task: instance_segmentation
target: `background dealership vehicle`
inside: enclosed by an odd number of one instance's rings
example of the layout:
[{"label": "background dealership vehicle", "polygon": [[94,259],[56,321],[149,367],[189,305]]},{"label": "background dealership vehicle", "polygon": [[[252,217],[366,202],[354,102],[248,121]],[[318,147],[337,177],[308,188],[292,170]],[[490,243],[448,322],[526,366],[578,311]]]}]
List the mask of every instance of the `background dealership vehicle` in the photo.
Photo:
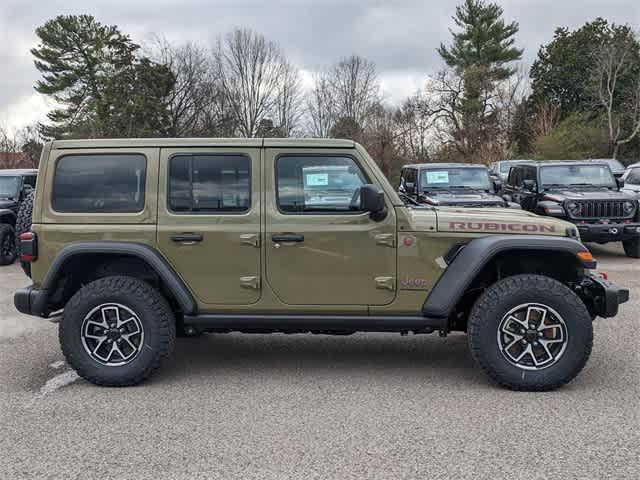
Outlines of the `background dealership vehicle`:
[{"label": "background dealership vehicle", "polygon": [[16,229],[22,228],[21,221],[18,220],[18,215],[21,204],[28,198],[35,187],[37,170],[31,169],[10,169],[6,170],[0,170],[0,265],[12,264],[16,257]]},{"label": "background dealership vehicle", "polygon": [[515,165],[519,163],[526,163],[532,160],[503,160],[492,163],[489,167],[489,172],[492,179],[497,180],[504,182],[508,178],[510,168]]},{"label": "background dealership vehicle", "polygon": [[496,193],[500,188],[498,181],[491,181],[487,169],[484,165],[456,163],[430,163],[408,165],[402,167],[399,189],[399,193],[410,201],[420,204],[444,206],[483,207],[511,207],[520,208],[517,204],[507,202]]},{"label": "background dealership vehicle", "polygon": [[[29,263],[33,285],[15,292],[14,303],[20,312],[45,317],[60,314],[59,337],[67,362],[83,377],[99,385],[133,385],[149,377],[173,349],[176,331],[193,328],[217,332],[303,332],[345,334],[357,331],[432,332],[467,331],[470,350],[478,365],[494,380],[514,390],[553,390],[575,377],[585,364],[592,348],[592,318],[614,316],[629,293],[588,272],[596,265],[589,251],[578,241],[575,225],[513,209],[413,208],[406,206],[364,149],[353,141],[301,139],[125,139],[56,141],[44,147],[33,209],[32,231],[21,235],[21,260]],[[339,195],[330,187],[341,185]]]},{"label": "background dealership vehicle", "polygon": [[[625,167],[619,160],[611,158],[606,159],[594,159],[584,160],[584,162],[588,162],[597,163],[601,164],[604,163],[608,165],[612,173],[616,179],[621,178],[625,171]],[[582,161],[581,159],[577,161]]]},{"label": "background dealership vehicle", "polygon": [[640,163],[635,163],[628,166],[625,171],[621,178],[624,183],[623,184],[622,191],[636,196],[640,195]]},{"label": "background dealership vehicle", "polygon": [[566,219],[577,225],[582,241],[602,243],[621,241],[627,256],[640,259],[640,215],[637,198],[619,190],[624,181],[615,179],[606,163],[567,161],[543,161],[517,165],[511,169],[509,177],[504,187],[505,199],[518,202],[523,209],[543,215]]}]

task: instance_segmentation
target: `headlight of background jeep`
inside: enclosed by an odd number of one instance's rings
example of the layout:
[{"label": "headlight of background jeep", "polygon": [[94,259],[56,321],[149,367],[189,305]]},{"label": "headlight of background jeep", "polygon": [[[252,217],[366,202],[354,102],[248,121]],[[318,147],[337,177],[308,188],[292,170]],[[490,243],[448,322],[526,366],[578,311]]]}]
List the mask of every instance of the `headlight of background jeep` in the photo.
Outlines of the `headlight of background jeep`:
[{"label": "headlight of background jeep", "polygon": [[627,215],[631,215],[635,210],[635,203],[631,201],[625,201],[623,205],[623,209],[625,214]]},{"label": "headlight of background jeep", "polygon": [[566,207],[567,211],[573,216],[579,215],[580,211],[580,206],[575,202],[567,202]]},{"label": "headlight of background jeep", "polygon": [[545,205],[544,210],[547,215],[561,217],[565,216],[565,212],[564,208],[560,205],[556,204],[551,204],[553,205]]}]

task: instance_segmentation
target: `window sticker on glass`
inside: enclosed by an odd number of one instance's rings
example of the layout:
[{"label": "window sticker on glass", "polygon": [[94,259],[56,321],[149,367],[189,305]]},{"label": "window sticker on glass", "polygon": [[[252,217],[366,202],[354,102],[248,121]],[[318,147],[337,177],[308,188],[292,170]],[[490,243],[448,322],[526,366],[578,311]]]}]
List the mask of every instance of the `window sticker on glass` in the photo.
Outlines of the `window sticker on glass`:
[{"label": "window sticker on glass", "polygon": [[427,182],[431,184],[432,183],[449,183],[449,173],[446,171],[427,171]]},{"label": "window sticker on glass", "polygon": [[306,174],[306,186],[327,186],[329,183],[329,177],[328,173],[315,173],[311,174]]}]

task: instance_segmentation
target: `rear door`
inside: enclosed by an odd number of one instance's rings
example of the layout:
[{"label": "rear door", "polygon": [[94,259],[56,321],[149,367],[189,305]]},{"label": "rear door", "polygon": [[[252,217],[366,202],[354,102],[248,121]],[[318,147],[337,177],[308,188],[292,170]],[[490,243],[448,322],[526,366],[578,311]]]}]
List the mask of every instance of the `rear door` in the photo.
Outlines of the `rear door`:
[{"label": "rear door", "polygon": [[162,148],[160,155],[160,188],[157,236],[159,249],[185,281],[200,305],[244,305],[257,302],[261,293],[260,260],[260,147],[221,147],[217,148]]}]

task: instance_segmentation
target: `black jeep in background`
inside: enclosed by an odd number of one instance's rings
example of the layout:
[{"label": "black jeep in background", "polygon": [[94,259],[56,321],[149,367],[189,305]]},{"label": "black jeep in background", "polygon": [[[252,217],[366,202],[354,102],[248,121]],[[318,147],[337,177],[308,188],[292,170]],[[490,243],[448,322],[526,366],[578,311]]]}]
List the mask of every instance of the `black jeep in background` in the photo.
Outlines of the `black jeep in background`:
[{"label": "black jeep in background", "polygon": [[542,215],[557,217],[574,223],[577,227],[582,241],[602,243],[621,241],[627,256],[640,259],[640,214],[637,200],[632,196],[620,190],[623,185],[623,181],[615,179],[607,164],[588,161],[541,161],[537,162],[522,163],[512,166],[503,190],[505,200],[519,203],[523,209]]},{"label": "black jeep in background", "polygon": [[492,181],[489,176],[488,170],[484,165],[456,163],[430,163],[428,164],[419,164],[407,165],[402,168],[399,190],[400,194],[414,203],[435,206],[486,207],[518,207],[517,205],[507,202],[497,194],[500,186]]},{"label": "black jeep in background", "polygon": [[[0,265],[7,265],[13,263],[17,255],[16,242],[16,233],[23,233],[18,231],[21,227],[21,220],[19,217],[19,211],[22,204],[25,200],[30,201],[33,190],[36,182],[37,170],[33,169],[8,169],[6,170],[0,170]],[[30,225],[30,218],[31,212],[29,209],[28,214],[29,217],[28,222]],[[25,210],[24,217],[28,213]]]}]

